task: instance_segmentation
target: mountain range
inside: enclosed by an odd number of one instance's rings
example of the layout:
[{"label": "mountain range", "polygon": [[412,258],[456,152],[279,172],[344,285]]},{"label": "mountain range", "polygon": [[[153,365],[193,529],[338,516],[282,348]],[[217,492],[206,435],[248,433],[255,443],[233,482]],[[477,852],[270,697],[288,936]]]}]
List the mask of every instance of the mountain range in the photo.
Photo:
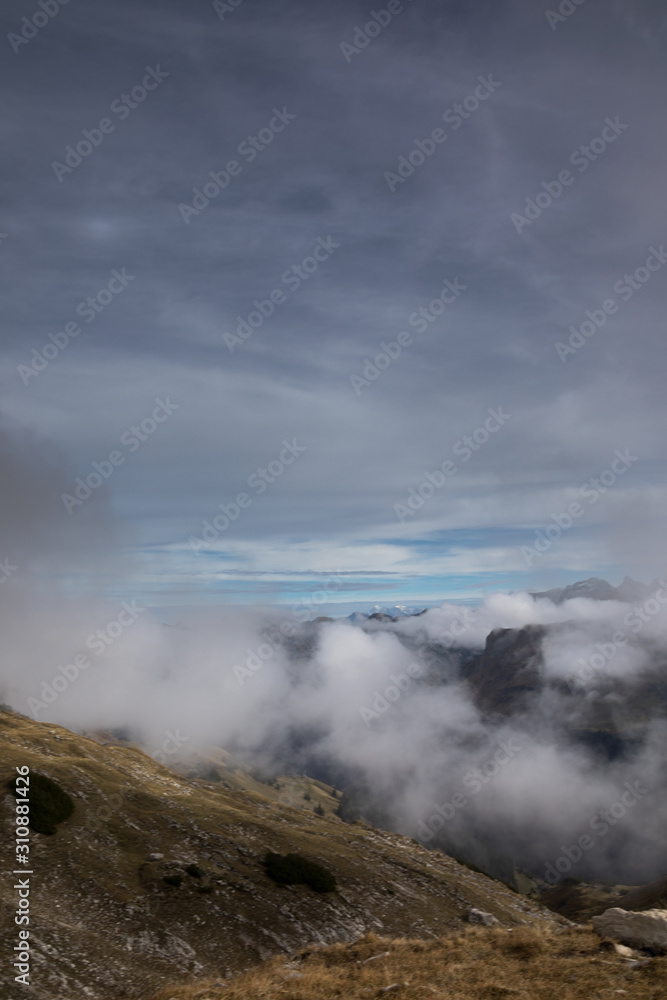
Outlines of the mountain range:
[{"label": "mountain range", "polygon": [[[595,578],[540,594],[498,597],[475,609],[457,641],[451,641],[452,609],[385,608],[335,621],[325,616],[303,624],[286,642],[272,669],[287,668],[274,728],[267,714],[254,742],[199,740],[194,750],[168,751],[160,764],[146,752],[139,729],[121,723],[114,730],[82,727],[78,731],[30,719],[7,706],[0,708],[0,812],[7,832],[13,827],[15,800],[10,784],[19,767],[54,785],[72,806],[51,831],[31,829],[31,925],[35,990],[21,994],[45,1000],[84,995],[96,1000],[214,996],[243,971],[285,955],[289,971],[301,976],[302,959],[290,959],[307,945],[340,947],[375,938],[441,941],[461,933],[477,910],[508,933],[523,927],[552,940],[610,906],[641,910],[667,904],[664,795],[667,778],[662,752],[667,723],[667,646],[661,621],[660,581],[646,586],[626,578],[617,588]],[[363,671],[385,669],[391,683],[373,691],[374,721],[361,723],[353,683],[364,682]],[[271,874],[269,857],[324,872],[332,887],[318,892],[313,883],[276,880]],[[0,891],[3,938],[14,938],[15,891],[6,879]],[[0,848],[5,871],[14,870],[13,841],[6,835]],[[1,992],[14,1000],[15,985],[5,966],[0,971]],[[347,657],[357,657],[333,705]],[[409,676],[403,664],[419,660],[424,668]],[[184,984],[202,980],[204,991],[190,994]],[[521,624],[497,627],[499,616]],[[592,848],[578,846],[586,832]]]}]

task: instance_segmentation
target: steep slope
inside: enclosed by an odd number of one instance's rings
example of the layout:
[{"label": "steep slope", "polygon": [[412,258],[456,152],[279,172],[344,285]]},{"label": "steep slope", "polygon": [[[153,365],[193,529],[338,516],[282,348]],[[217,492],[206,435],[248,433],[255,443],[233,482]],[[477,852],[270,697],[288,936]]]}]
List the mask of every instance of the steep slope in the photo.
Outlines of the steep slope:
[{"label": "steep slope", "polygon": [[518,629],[497,629],[488,634],[484,650],[462,662],[460,676],[468,683],[474,703],[487,716],[499,715],[508,716],[536,708],[531,697],[551,686],[567,699],[567,712],[552,720],[573,738],[589,745],[610,759],[620,754],[642,736],[642,729],[652,719],[667,714],[667,658],[663,650],[648,646],[652,661],[642,672],[625,678],[599,672],[593,685],[601,697],[589,698],[589,687],[569,684],[566,680],[550,680],[543,675],[543,640],[568,632],[570,624],[566,622],[547,625],[532,624]]},{"label": "steep slope", "polygon": [[[206,786],[219,784],[219,788],[259,794],[275,802],[304,809],[310,812],[320,808],[325,815],[335,815],[338,809],[341,793],[329,785],[309,776],[292,772],[278,776],[252,767],[235,758],[232,754],[219,747],[208,747],[204,750],[189,752],[185,743],[180,751],[169,753],[169,768],[182,777],[193,780],[198,779]],[[126,738],[120,738],[117,734],[99,730],[84,730],[83,735],[102,745],[137,749],[137,744]]]},{"label": "steep slope", "polygon": [[637,911],[654,908],[667,909],[667,875],[660,879],[648,884],[631,888],[616,898],[612,898],[608,906],[613,907],[619,907],[626,910]]},{"label": "steep slope", "polygon": [[654,908],[667,910],[667,876],[650,883],[635,887],[613,886],[597,882],[587,883],[574,878],[567,878],[557,885],[544,891],[540,896],[540,900],[551,909],[572,920],[581,921],[602,913],[609,908],[616,907],[631,911],[640,911]]},{"label": "steep slope", "polygon": [[181,988],[172,987],[149,1000],[211,1000],[222,995],[228,1000],[245,1000],[270,997],[274,1000],[366,1000],[386,994],[399,1000],[433,997],[453,1000],[595,1000],[622,995],[628,1000],[663,1000],[667,992],[667,958],[637,956],[630,960],[616,953],[610,942],[602,942],[591,930],[582,928],[556,929],[528,927],[512,929],[469,927],[464,932],[434,941],[392,940],[370,934],[356,943],[309,950],[292,956],[288,962],[277,958],[224,984],[214,982]]},{"label": "steep slope", "polygon": [[509,715],[525,705],[527,696],[540,689],[542,683],[539,670],[542,660],[542,641],[547,632],[547,626],[529,625],[520,629],[497,629],[488,634],[483,652],[469,659],[462,667],[461,674],[470,686],[476,704],[484,713]]},{"label": "steep slope", "polygon": [[[14,799],[5,784],[22,765],[53,780],[73,798],[75,809],[52,836],[31,833],[31,896],[32,992],[12,982],[9,960],[0,966],[0,994],[12,999],[19,994],[49,1000],[77,995],[102,1000],[137,997],[164,984],[202,975],[223,976],[251,966],[275,953],[289,953],[309,943],[348,942],[371,930],[390,936],[434,937],[459,927],[472,906],[489,911],[507,926],[530,922],[554,924],[563,919],[436,851],[430,851],[405,838],[289,806],[258,793],[177,775],[132,746],[109,745],[5,711],[0,712],[1,817],[5,830],[0,853],[4,872],[14,871]],[[297,852],[327,867],[337,878],[338,891],[319,895],[305,886],[281,886],[268,879],[261,862],[266,852]],[[12,947],[18,933],[14,921],[17,896],[11,875],[2,881],[2,938]],[[187,874],[193,864],[204,876]]]}]

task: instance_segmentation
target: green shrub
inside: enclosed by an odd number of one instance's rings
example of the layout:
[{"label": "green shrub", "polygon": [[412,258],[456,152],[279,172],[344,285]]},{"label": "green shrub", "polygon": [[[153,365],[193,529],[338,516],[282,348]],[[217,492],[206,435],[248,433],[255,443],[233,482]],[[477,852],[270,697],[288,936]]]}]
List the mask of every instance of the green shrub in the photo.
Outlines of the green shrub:
[{"label": "green shrub", "polygon": [[186,867],[185,872],[186,870],[187,874],[195,878],[202,878],[205,874],[204,870],[195,864],[191,864]]},{"label": "green shrub", "polygon": [[303,799],[306,801],[311,801],[311,796],[309,791],[306,791],[304,795],[303,794]]},{"label": "green shrub", "polygon": [[305,884],[318,893],[330,892],[336,890],[336,879],[326,868],[296,853],[281,855],[269,852],[263,860],[267,875],[279,884]]},{"label": "green shrub", "polygon": [[163,876],[163,882],[169,885],[178,887],[182,884],[183,880],[182,876],[177,874],[169,875]]},{"label": "green shrub", "polygon": [[325,815],[325,811],[320,803],[313,810],[313,812],[319,816],[323,816]]},{"label": "green shrub", "polygon": [[[74,803],[70,796],[54,781],[43,775],[32,772],[30,776],[30,782],[28,791],[29,805],[29,826],[36,832],[46,835],[55,835],[58,824],[71,816],[74,810]],[[8,787],[17,798],[25,796],[25,790],[22,784],[17,792],[16,777],[8,781]]]},{"label": "green shrub", "polygon": [[200,893],[207,894],[213,892],[213,886],[208,884],[207,884],[197,886],[197,891]]}]

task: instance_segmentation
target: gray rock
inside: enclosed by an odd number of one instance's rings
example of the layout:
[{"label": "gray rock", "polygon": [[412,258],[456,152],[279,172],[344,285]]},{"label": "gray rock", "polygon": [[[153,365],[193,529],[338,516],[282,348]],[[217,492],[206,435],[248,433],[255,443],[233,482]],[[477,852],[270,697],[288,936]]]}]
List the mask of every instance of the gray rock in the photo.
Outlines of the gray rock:
[{"label": "gray rock", "polygon": [[149,861],[159,861],[163,859],[164,855],[160,853],[153,853],[149,855]]},{"label": "gray rock", "polygon": [[481,924],[485,926],[493,926],[499,923],[498,919],[490,913],[474,908],[469,911],[467,916],[468,922],[475,924]]},{"label": "gray rock", "polygon": [[652,909],[640,912],[626,911],[616,906],[607,910],[601,915],[592,917],[593,928],[600,937],[611,938],[631,947],[648,948],[658,952],[667,952],[667,910]]}]

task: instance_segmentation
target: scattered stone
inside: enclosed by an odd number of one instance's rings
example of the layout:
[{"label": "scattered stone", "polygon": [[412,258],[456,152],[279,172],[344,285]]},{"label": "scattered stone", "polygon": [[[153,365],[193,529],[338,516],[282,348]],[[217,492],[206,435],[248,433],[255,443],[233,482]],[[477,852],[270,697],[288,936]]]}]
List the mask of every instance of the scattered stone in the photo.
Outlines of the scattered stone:
[{"label": "scattered stone", "polygon": [[379,954],[371,957],[363,961],[361,964],[366,964],[380,958],[387,957],[389,954],[389,950]]},{"label": "scattered stone", "polygon": [[651,949],[656,952],[667,952],[667,910],[652,909],[638,912],[624,910],[618,907],[612,907],[599,916],[592,917],[593,929],[602,937],[614,939],[632,947]]},{"label": "scattered stone", "polygon": [[380,989],[377,995],[381,995],[398,990],[402,984],[398,983],[395,983]]},{"label": "scattered stone", "polygon": [[638,953],[633,949],[626,946],[610,940],[603,940],[600,944],[600,950],[602,951],[613,952],[625,958],[634,959],[639,957]]},{"label": "scattered stone", "polygon": [[472,908],[467,915],[468,922],[475,924],[481,924],[485,926],[493,926],[499,923],[499,921],[496,917],[489,913],[476,908]]},{"label": "scattered stone", "polygon": [[160,853],[153,853],[149,855],[149,861],[159,861],[163,859],[164,855]]}]

